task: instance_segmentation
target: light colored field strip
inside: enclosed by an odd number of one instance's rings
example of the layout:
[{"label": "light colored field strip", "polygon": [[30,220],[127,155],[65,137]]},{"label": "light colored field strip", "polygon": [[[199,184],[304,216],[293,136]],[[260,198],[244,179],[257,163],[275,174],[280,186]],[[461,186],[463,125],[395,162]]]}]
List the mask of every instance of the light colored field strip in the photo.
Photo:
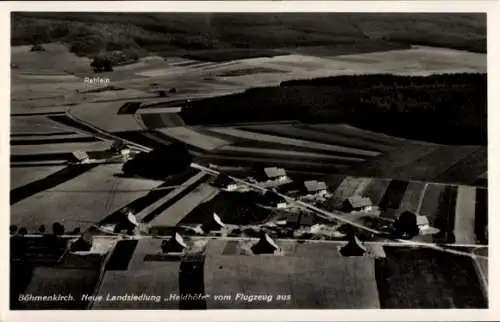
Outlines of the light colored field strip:
[{"label": "light colored field strip", "polygon": [[174,127],[170,128],[157,129],[158,131],[166,135],[182,142],[188,145],[196,147],[208,151],[216,149],[226,145],[231,144],[231,142],[199,133],[190,128],[186,127]]},{"label": "light colored field strip", "polygon": [[366,190],[369,185],[374,179],[372,178],[360,178],[361,181],[354,192],[353,191],[353,195],[357,195],[362,196],[364,191]]},{"label": "light colored field strip", "polygon": [[292,157],[299,157],[315,159],[320,159],[340,161],[344,161],[361,162],[365,160],[361,158],[355,158],[338,156],[334,156],[330,155],[311,152],[301,152],[290,150],[269,149],[265,148],[251,148],[235,146],[222,146],[218,151],[238,152],[245,153],[261,155],[279,156]]},{"label": "light colored field strip", "polygon": [[421,211],[425,194],[429,184],[427,183],[425,183],[424,187],[421,193],[418,204],[416,210],[416,211],[418,215]]},{"label": "light colored field strip", "polygon": [[264,142],[282,144],[315,149],[337,153],[348,153],[363,156],[367,156],[371,157],[379,155],[380,152],[371,151],[340,146],[320,143],[302,140],[270,135],[244,131],[233,128],[211,128],[210,130],[216,133],[219,133],[243,139],[247,139]]},{"label": "light colored field strip", "polygon": [[423,200],[421,195],[424,188],[425,184],[423,184],[418,182],[410,181],[408,185],[404,195],[401,201],[399,209],[401,210],[405,210],[417,213],[417,209],[421,204],[421,200]]},{"label": "light colored field strip", "polygon": [[213,198],[219,193],[218,189],[208,184],[202,183],[201,185],[167,209],[158,216],[150,222],[151,226],[166,226],[171,227],[175,226],[187,215],[200,204]]},{"label": "light colored field strip", "polygon": [[43,144],[44,139],[45,140],[60,140],[64,139],[69,140],[69,139],[90,138],[88,137],[93,138],[92,137],[88,135],[84,135],[76,133],[72,134],[56,135],[48,135],[41,133],[38,135],[23,136],[21,135],[12,136],[11,135],[10,140],[21,141],[27,141],[25,140],[32,141],[39,141]]},{"label": "light colored field strip", "polygon": [[36,153],[70,153],[79,150],[87,151],[91,151],[104,150],[110,148],[110,143],[102,141],[95,141],[97,142],[59,143],[43,144],[43,147],[39,144],[34,143],[33,145],[15,145],[10,147],[11,154],[18,155],[28,155]]},{"label": "light colored field strip", "polygon": [[182,108],[180,107],[166,107],[162,108],[158,107],[153,107],[149,108],[141,108],[138,110],[137,110],[136,114],[150,114],[169,113],[177,113],[181,112]]},{"label": "light colored field strip", "polygon": [[179,187],[169,193],[165,196],[159,200],[148,206],[144,209],[138,213],[136,215],[137,220],[140,222],[150,213],[156,209],[169,200],[175,197],[180,194],[190,186],[199,180],[200,180],[207,175],[203,172],[199,172],[191,177],[186,181]]},{"label": "light colored field strip", "polygon": [[459,186],[457,196],[455,212],[455,217],[454,232],[457,243],[473,243],[475,240],[475,235],[474,231],[475,223],[475,212],[476,190],[474,187],[466,186]]}]

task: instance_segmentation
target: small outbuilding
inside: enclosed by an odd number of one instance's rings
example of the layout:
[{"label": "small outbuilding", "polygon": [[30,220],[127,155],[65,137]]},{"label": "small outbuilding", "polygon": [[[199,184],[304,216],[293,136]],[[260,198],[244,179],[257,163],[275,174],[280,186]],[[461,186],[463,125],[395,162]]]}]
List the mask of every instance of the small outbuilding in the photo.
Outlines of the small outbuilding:
[{"label": "small outbuilding", "polygon": [[277,179],[281,177],[286,177],[287,175],[285,169],[281,168],[273,167],[268,167],[270,168],[265,168],[264,171],[267,177],[271,179]]},{"label": "small outbuilding", "polygon": [[309,193],[313,193],[325,190],[327,190],[327,186],[325,182],[313,180],[303,182],[306,189]]},{"label": "small outbuilding", "polygon": [[343,205],[343,209],[346,211],[359,211],[372,206],[372,203],[369,197],[363,197],[356,195],[348,198],[344,201]]}]

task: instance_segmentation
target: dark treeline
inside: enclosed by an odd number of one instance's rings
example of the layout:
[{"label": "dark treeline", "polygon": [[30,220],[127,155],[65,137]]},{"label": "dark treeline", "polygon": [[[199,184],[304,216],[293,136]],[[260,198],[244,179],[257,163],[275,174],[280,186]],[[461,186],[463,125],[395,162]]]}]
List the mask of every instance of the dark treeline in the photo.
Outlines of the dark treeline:
[{"label": "dark treeline", "polygon": [[345,123],[365,129],[416,140],[421,140],[438,143],[463,145],[468,144],[487,145],[487,79],[486,74],[465,74],[447,74],[422,77],[411,76],[377,75],[342,76],[307,80],[287,81],[277,87],[257,88],[241,93],[192,102],[190,108],[183,109],[182,116],[187,124],[217,124],[260,121],[296,120],[314,123]]}]

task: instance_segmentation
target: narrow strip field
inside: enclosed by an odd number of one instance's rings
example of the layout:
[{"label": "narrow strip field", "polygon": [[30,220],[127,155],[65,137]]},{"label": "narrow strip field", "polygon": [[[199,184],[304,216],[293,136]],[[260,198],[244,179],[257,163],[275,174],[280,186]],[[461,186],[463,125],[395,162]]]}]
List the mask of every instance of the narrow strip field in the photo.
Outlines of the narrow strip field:
[{"label": "narrow strip field", "polygon": [[186,216],[201,203],[208,201],[213,198],[218,194],[218,189],[215,188],[207,184],[202,184],[194,189],[194,190],[168,208],[151,221],[151,226],[158,226],[171,227],[175,226]]},{"label": "narrow strip field", "polygon": [[384,209],[399,209],[402,200],[408,186],[409,182],[405,181],[397,180],[392,180],[388,186],[381,200],[380,201],[379,206]]},{"label": "narrow strip field", "polygon": [[157,130],[163,134],[171,138],[182,142],[188,145],[196,147],[206,151],[210,151],[221,147],[225,145],[231,144],[231,142],[201,134],[192,129],[188,127],[171,127],[173,128],[161,129]]},{"label": "narrow strip field", "polygon": [[400,146],[404,144],[408,144],[408,140],[386,135],[381,133],[373,132],[361,129],[344,124],[315,124],[311,125],[306,124],[299,126],[301,127],[322,133],[324,135],[325,133],[348,137],[353,138],[357,138],[365,140],[368,142],[379,143],[384,144],[390,146]]},{"label": "narrow strip field", "polygon": [[257,125],[253,126],[246,126],[238,128],[244,130],[251,132],[266,134],[283,137],[299,139],[315,142],[349,147],[380,152],[385,152],[394,149],[395,147],[391,145],[379,143],[360,138],[352,137],[341,135],[334,135],[327,133],[323,133],[298,126],[288,125]]},{"label": "narrow strip field", "polygon": [[415,180],[427,180],[430,178],[436,178],[441,174],[458,162],[462,160],[482,148],[478,147],[461,146],[457,147],[453,146],[439,146],[438,148],[429,153],[425,154],[421,157],[416,159],[412,162],[396,168],[392,168],[396,177],[402,176],[406,176]]},{"label": "narrow strip field", "polygon": [[65,166],[32,166],[34,167],[16,168],[11,167],[10,172],[10,181],[11,189],[15,189],[33,182],[42,179],[63,169]]},{"label": "narrow strip field", "polygon": [[403,211],[417,212],[419,202],[424,192],[425,183],[419,182],[410,182],[407,187],[399,207],[400,210]]},{"label": "narrow strip field", "polygon": [[379,152],[350,148],[342,146],[332,145],[296,139],[287,138],[264,134],[255,133],[239,130],[235,128],[212,128],[211,131],[233,136],[237,138],[251,140],[273,143],[277,143],[289,145],[292,150],[293,146],[300,147],[304,147],[311,148],[328,152],[339,153],[343,153],[354,156],[363,157],[371,157],[379,155]]},{"label": "narrow strip field", "polygon": [[487,308],[487,302],[484,296],[471,258],[463,256],[458,256],[429,249],[416,249],[400,247],[384,247],[387,258],[376,261],[376,267],[377,283],[380,296],[381,308],[392,309],[410,309],[483,308]]},{"label": "narrow strip field", "polygon": [[138,220],[145,222],[151,222],[159,215],[178,201],[183,197],[188,194],[201,184],[207,181],[208,177],[206,173],[202,172],[199,172],[194,174],[189,178],[183,182],[177,182],[181,185],[174,189],[164,196],[164,197],[149,205],[139,212],[137,215]]},{"label": "narrow strip field", "polygon": [[251,156],[274,157],[285,157],[294,159],[297,158],[301,158],[315,160],[322,160],[326,161],[351,163],[363,162],[365,159],[360,158],[340,156],[336,156],[325,154],[306,152],[299,152],[292,150],[280,150],[274,149],[256,148],[252,148],[236,146],[223,146],[218,151],[225,153],[231,153],[237,155],[242,155],[246,154]]},{"label": "narrow strip field", "polygon": [[475,210],[476,190],[474,187],[466,186],[459,186],[457,194],[456,208],[454,228],[455,237],[457,243],[468,243],[473,244],[476,240],[474,229],[475,225]]},{"label": "narrow strip field", "polygon": [[365,197],[369,197],[374,205],[379,205],[379,204],[383,197],[391,181],[390,179],[374,179],[368,186],[365,191],[364,194]]},{"label": "narrow strip field", "polygon": [[[360,176],[386,177],[395,178],[394,168],[400,169],[397,179],[405,179],[409,178],[406,172],[403,171],[403,167],[407,166],[422,156],[430,153],[436,149],[436,146],[424,144],[416,144],[414,145],[408,145],[382,155],[376,158],[370,160],[364,164],[360,165],[359,168],[353,168],[353,171]],[[412,168],[405,168],[408,169]]]},{"label": "narrow strip field", "polygon": [[[452,182],[459,182],[465,184],[474,184],[477,179],[481,177],[482,174],[487,173],[488,164],[487,153],[487,148],[483,147],[478,149],[459,161],[438,176],[437,180],[441,181]],[[487,183],[482,185],[485,186],[488,184]]]},{"label": "narrow strip field", "polygon": [[343,202],[346,198],[351,197],[358,188],[363,182],[363,178],[350,177],[346,177],[336,190],[333,193],[332,200],[337,204],[339,204]]},{"label": "narrow strip field", "polygon": [[[104,142],[100,141],[99,142],[77,143],[57,143],[45,144],[35,143],[32,145],[15,145],[11,146],[11,154],[16,155],[29,155],[38,152],[43,151],[43,153],[63,153],[65,152],[70,153],[78,150],[89,151],[104,150],[108,149],[112,145],[108,142]],[[40,146],[43,145],[43,148]]]},{"label": "narrow strip field", "polygon": [[48,190],[41,191],[15,203],[11,207],[11,223],[26,228],[31,232],[37,231],[39,226],[43,224],[47,227],[51,227],[54,222],[58,221],[65,226],[67,232],[79,227],[83,230],[103,219],[107,214],[116,210],[136,199],[147,194],[148,190],[157,186],[160,182],[156,181],[133,178],[125,178],[115,177],[114,174],[119,173],[122,165],[116,164],[94,166],[94,165],[84,173],[73,179],[68,179],[50,187],[43,187]]}]

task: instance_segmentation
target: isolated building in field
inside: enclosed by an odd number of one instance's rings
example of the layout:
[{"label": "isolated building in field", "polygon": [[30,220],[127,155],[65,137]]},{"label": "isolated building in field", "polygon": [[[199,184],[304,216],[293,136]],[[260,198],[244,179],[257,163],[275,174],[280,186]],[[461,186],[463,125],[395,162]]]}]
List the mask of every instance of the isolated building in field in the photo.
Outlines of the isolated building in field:
[{"label": "isolated building in field", "polygon": [[264,172],[269,179],[274,179],[272,180],[283,178],[287,178],[287,175],[285,169],[281,168],[273,167],[267,167],[269,168],[264,168]]},{"label": "isolated building in field", "polygon": [[363,246],[361,242],[355,234],[351,234],[349,237],[348,243],[339,250],[342,256],[350,257],[353,256],[362,256],[366,253],[367,249]]},{"label": "isolated building in field", "polygon": [[222,221],[220,217],[214,212],[211,218],[201,226],[201,229],[206,233],[210,232],[211,231],[219,231],[225,227],[225,225]]},{"label": "isolated building in field", "polygon": [[251,249],[253,253],[257,255],[260,254],[273,254],[280,251],[280,248],[276,243],[268,234],[264,234],[257,243],[252,246]]},{"label": "isolated building in field", "polygon": [[72,152],[72,157],[70,161],[70,162],[77,163],[90,163],[91,161],[91,159],[86,151],[79,150],[77,151]]},{"label": "isolated building in field", "polygon": [[352,196],[348,198],[344,201],[343,206],[342,208],[346,211],[359,211],[372,206],[372,203],[369,197],[363,197],[356,195],[357,196]]},{"label": "isolated building in field", "polygon": [[176,234],[167,241],[163,241],[161,245],[162,252],[165,253],[181,253],[187,248],[187,244],[185,242],[183,238],[179,233],[174,233]]},{"label": "isolated building in field", "polygon": [[304,182],[304,185],[308,193],[316,193],[320,191],[327,190],[327,186],[325,182],[313,180],[309,180]]}]

